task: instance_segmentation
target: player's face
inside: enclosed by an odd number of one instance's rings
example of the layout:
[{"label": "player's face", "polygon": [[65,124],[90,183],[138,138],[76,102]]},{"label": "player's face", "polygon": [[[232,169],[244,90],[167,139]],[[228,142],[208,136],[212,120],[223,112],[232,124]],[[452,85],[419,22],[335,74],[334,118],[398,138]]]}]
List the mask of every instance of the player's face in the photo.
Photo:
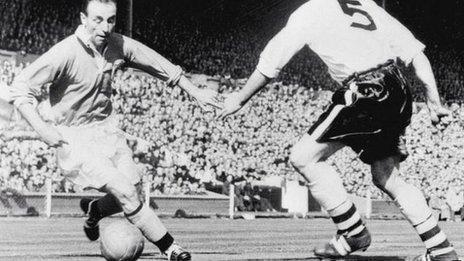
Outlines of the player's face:
[{"label": "player's face", "polygon": [[116,20],[116,5],[112,2],[104,3],[96,1],[90,1],[87,7],[87,14],[81,13],[81,21],[87,31],[91,36],[90,41],[98,48],[104,46],[107,42],[108,38],[113,31],[115,26]]}]

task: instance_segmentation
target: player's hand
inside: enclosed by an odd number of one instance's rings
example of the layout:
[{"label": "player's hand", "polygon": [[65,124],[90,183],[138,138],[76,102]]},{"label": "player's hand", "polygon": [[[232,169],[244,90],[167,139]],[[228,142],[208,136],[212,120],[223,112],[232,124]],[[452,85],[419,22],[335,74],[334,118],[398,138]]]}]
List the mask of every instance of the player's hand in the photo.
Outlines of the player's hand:
[{"label": "player's hand", "polygon": [[36,130],[40,136],[41,138],[48,146],[56,148],[63,146],[65,144],[70,144],[62,137],[61,133],[59,133],[57,129],[52,126],[49,125],[41,129]]},{"label": "player's hand", "polygon": [[449,123],[450,119],[451,111],[445,108],[441,105],[438,105],[428,104],[428,107],[432,124],[436,126],[437,125],[441,123],[442,123],[446,125]]},{"label": "player's hand", "polygon": [[223,107],[221,111],[216,118],[220,120],[223,120],[228,116],[235,113],[243,107],[243,102],[241,98],[240,99],[239,94],[238,92],[234,92],[226,95],[226,97],[223,103]]},{"label": "player's hand", "polygon": [[200,89],[198,93],[192,97],[196,100],[198,104],[202,109],[202,110],[207,112],[211,111],[211,106],[214,108],[218,109],[222,108],[220,102],[218,93],[216,91],[209,89]]}]

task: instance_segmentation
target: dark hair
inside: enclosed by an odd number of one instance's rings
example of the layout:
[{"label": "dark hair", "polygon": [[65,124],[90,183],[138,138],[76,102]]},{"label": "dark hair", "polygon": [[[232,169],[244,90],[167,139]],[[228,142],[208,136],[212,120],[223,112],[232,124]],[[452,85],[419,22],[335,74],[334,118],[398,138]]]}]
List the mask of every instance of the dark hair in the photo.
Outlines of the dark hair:
[{"label": "dark hair", "polygon": [[94,2],[95,1],[103,3],[114,3],[116,7],[117,5],[117,0],[82,0],[81,12],[87,15],[87,9],[90,2]]}]

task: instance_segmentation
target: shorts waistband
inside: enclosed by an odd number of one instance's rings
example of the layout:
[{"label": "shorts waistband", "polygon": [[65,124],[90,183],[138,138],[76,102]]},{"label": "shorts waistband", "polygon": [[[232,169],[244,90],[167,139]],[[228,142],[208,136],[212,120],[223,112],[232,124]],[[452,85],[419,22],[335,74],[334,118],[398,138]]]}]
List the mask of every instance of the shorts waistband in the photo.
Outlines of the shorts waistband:
[{"label": "shorts waistband", "polygon": [[383,69],[393,66],[396,66],[396,61],[391,59],[386,62],[375,67],[364,71],[354,73],[345,79],[342,83],[343,86],[348,86],[352,81],[357,79],[358,78],[369,74],[377,71]]},{"label": "shorts waistband", "polygon": [[59,129],[66,129],[83,130],[96,129],[100,128],[113,127],[117,127],[117,120],[115,116],[110,116],[105,119],[100,121],[96,121],[79,125],[69,125],[71,126],[64,125],[57,125],[55,126]]}]

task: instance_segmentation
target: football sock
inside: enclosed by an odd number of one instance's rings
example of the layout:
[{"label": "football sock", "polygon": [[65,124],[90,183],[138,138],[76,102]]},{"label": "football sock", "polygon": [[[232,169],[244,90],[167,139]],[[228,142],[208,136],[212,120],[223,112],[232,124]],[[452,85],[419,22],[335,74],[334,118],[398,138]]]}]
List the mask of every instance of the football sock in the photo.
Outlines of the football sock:
[{"label": "football sock", "polygon": [[425,221],[421,223],[414,226],[424,244],[429,252],[435,255],[444,254],[455,250],[452,245],[451,245],[446,236],[441,230],[438,225],[437,220],[431,214]]},{"label": "football sock", "polygon": [[419,189],[412,185],[407,183],[401,178],[396,175],[392,175],[386,183],[385,188],[386,192],[393,198],[403,214],[413,225],[421,223],[425,221],[432,213],[431,209],[428,206],[422,193]]},{"label": "football sock", "polygon": [[309,186],[312,195],[321,206],[326,209],[337,227],[337,234],[344,234],[348,237],[354,237],[363,233],[366,227],[358,211],[352,202],[348,198],[346,191],[339,176],[333,167],[324,162],[319,162],[314,164],[310,164],[300,171],[306,177],[309,182]]},{"label": "football sock", "polygon": [[350,200],[346,200],[346,201],[336,208],[329,211],[329,214],[336,225],[338,230],[336,234],[345,234],[349,237],[356,236],[362,233],[366,228],[362,220],[360,215],[355,206]]},{"label": "football sock", "polygon": [[167,230],[155,213],[152,209],[145,205],[140,202],[140,206],[134,211],[130,213],[125,213],[126,218],[133,224],[138,227],[144,236],[151,242],[160,248],[161,252],[166,251],[168,247],[172,244],[173,240],[171,235],[167,231]]},{"label": "football sock", "polygon": [[403,214],[410,222],[413,225],[429,252],[433,252],[435,256],[453,251],[454,249],[448,240],[446,235],[439,228],[437,220],[433,217],[432,212],[428,206],[422,193],[419,189],[412,185],[407,183],[397,175],[392,175],[387,182],[385,186],[386,192],[393,198]]},{"label": "football sock", "polygon": [[309,187],[312,195],[314,197],[321,207],[328,211],[336,208],[343,204],[347,199],[347,194],[345,189],[339,176],[333,167],[328,164],[324,162],[317,162],[319,163],[311,164],[307,165],[304,169],[299,170],[301,174],[305,176],[309,183]]},{"label": "football sock", "polygon": [[166,232],[166,233],[161,239],[156,242],[153,243],[159,248],[162,253],[165,253],[174,242],[174,238],[168,233],[170,232]]}]

